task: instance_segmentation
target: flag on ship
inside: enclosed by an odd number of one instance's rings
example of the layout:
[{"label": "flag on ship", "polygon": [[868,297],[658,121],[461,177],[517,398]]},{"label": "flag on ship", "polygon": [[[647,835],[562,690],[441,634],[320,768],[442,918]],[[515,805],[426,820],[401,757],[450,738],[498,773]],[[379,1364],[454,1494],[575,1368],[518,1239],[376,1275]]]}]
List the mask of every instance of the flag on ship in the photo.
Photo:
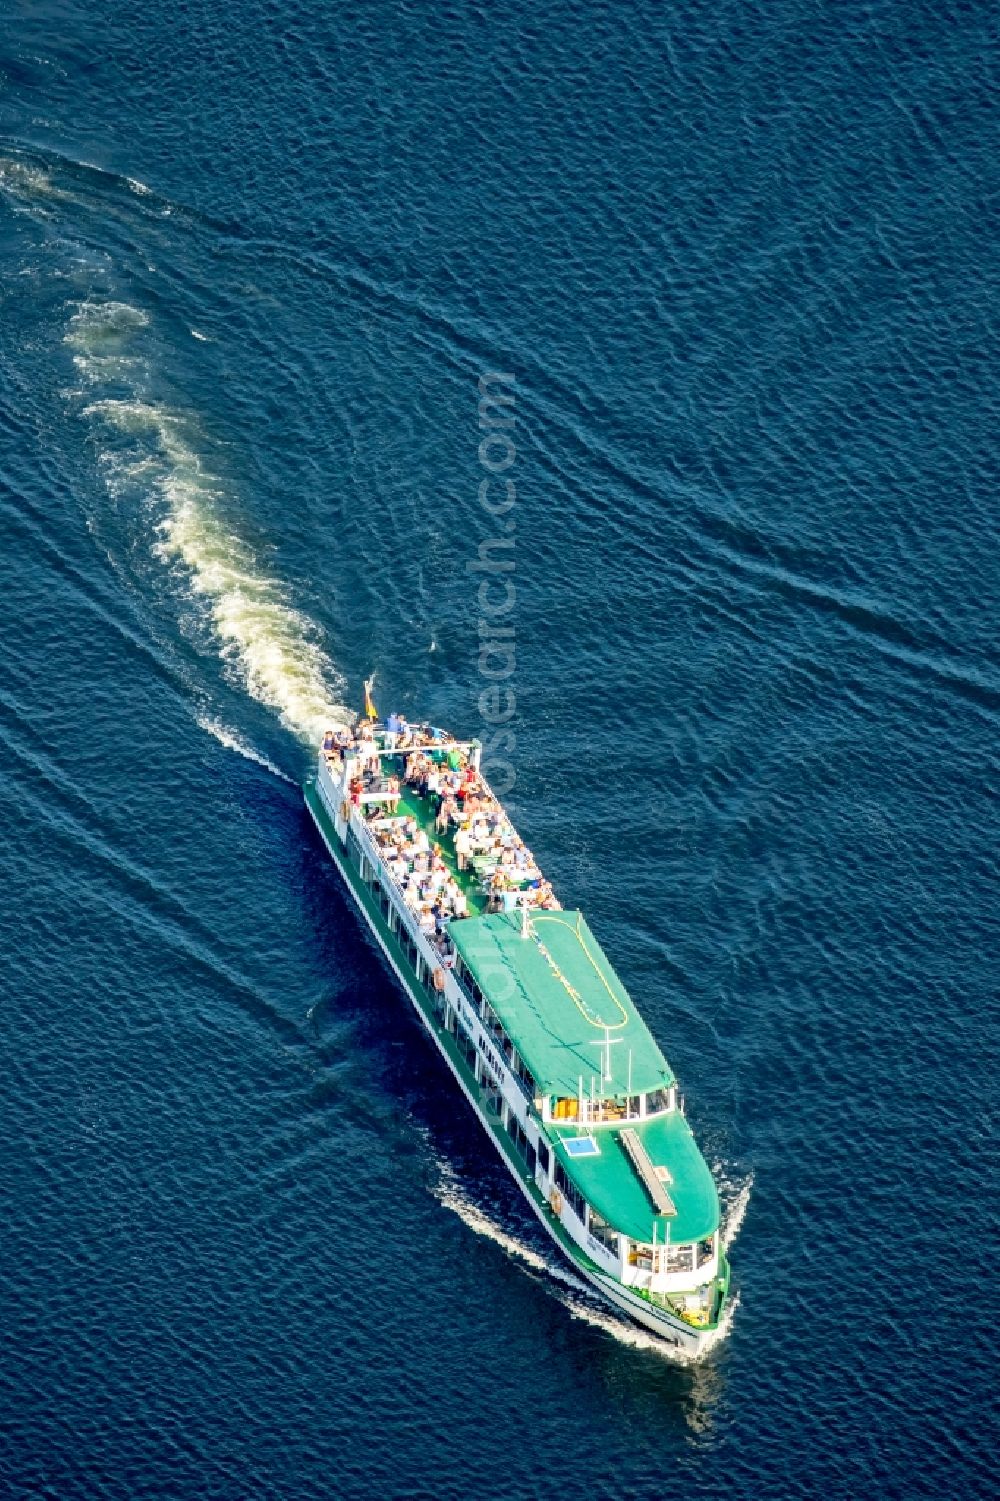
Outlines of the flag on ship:
[{"label": "flag on ship", "polygon": [[377,710],[372,697],[372,693],[375,675],[373,674],[364,681],[365,705],[365,716],[372,720],[376,720],[378,716]]}]

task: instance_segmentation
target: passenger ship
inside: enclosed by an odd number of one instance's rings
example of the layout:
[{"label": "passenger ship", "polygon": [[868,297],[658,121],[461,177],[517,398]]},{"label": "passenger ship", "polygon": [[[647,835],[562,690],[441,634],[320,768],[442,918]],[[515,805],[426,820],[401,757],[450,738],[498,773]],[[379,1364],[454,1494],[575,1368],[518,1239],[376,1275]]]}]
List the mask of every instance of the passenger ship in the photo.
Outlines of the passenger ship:
[{"label": "passenger ship", "polygon": [[[703,1354],[720,1334],[729,1288],[729,1269],[721,1236],[717,1188],[685,1118],[674,1074],[579,910],[564,910],[550,893],[538,907],[539,882],[498,881],[487,860],[455,853],[455,830],[441,826],[439,798],[408,783],[404,770],[414,753],[459,771],[479,806],[494,809],[494,825],[524,848],[481,773],[479,741],[460,742],[427,725],[398,734],[365,720],[357,730],[328,737],[304,794],[307,806],[350,894],[420,1019],[538,1219],[580,1276],[621,1313],[689,1358]],[[467,915],[436,922],[415,906],[413,888],[403,881],[398,842],[404,828],[432,849]]]}]

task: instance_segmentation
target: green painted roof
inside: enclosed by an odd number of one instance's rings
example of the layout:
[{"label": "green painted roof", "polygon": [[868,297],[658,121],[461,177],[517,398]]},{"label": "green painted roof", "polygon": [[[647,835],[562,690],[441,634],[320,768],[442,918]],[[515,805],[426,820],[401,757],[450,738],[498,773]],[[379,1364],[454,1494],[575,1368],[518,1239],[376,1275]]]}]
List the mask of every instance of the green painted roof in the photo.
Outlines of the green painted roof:
[{"label": "green painted roof", "polygon": [[[668,1168],[672,1181],[666,1187],[677,1212],[674,1216],[655,1215],[657,1242],[689,1242],[712,1234],[719,1224],[719,1203],[715,1183],[683,1115],[677,1110],[646,1121],[628,1123],[636,1131],[654,1165]],[[618,1129],[607,1125],[591,1131],[600,1155],[571,1159],[557,1144],[557,1153],[567,1173],[590,1203],[614,1228],[645,1244],[653,1241],[654,1210],[646,1192],[620,1142]],[[557,1143],[587,1132],[554,1124],[549,1129],[550,1139]]]},{"label": "green painted roof", "polygon": [[633,1094],[671,1085],[675,1079],[664,1057],[581,914],[575,911],[533,912],[527,938],[522,937],[520,914],[498,914],[452,922],[448,930],[454,945],[481,988],[544,1094],[576,1097],[581,1074],[588,1097],[592,1075],[599,1081],[605,1061],[605,1039],[610,1038],[610,1080],[596,1086],[599,1097],[625,1096],[630,1076]]}]

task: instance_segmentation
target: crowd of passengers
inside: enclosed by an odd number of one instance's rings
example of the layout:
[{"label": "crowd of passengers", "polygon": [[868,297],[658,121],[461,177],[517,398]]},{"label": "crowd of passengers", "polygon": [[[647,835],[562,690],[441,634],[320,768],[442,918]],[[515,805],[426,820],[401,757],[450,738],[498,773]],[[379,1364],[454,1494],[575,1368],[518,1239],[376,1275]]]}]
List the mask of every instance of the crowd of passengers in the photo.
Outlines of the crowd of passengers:
[{"label": "crowd of passengers", "polygon": [[[532,856],[465,751],[432,726],[412,726],[395,714],[388,716],[383,731],[365,719],[352,731],[327,732],[322,745],[329,760],[354,758],[358,765],[348,788],[350,799],[359,806],[364,795],[365,813],[372,834],[395,881],[423,931],[444,945],[448,922],[469,914],[464,886],[450,871],[441,842],[434,842],[415,816],[397,813],[404,784],[429,804],[438,841],[451,837],[458,872],[467,874],[487,896],[487,911],[501,911],[529,907],[551,909],[560,907],[549,883],[543,879]],[[388,751],[394,764],[403,758],[402,775],[383,770],[382,758]]]}]

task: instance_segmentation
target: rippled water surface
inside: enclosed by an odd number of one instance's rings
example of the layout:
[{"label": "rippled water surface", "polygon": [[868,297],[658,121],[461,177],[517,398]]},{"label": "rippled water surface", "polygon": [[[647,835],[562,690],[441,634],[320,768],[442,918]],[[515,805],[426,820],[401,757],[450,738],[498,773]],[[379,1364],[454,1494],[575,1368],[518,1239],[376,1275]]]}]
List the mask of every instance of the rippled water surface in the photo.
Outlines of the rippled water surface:
[{"label": "rippled water surface", "polygon": [[[989,4],[810,3],[330,5],[317,0],[193,0],[177,8],[98,0],[19,0],[0,18],[0,710],[4,1071],[0,1083],[0,1493],[16,1498],[633,1497],[982,1497],[993,1476],[991,1110],[995,1093],[998,375],[997,18]],[[727,1340],[699,1367],[675,1366],[586,1297],[552,1257],[355,922],[300,803],[313,734],[354,707],[373,667],[383,704],[480,731],[476,550],[497,528],[481,506],[477,378],[490,369],[514,375],[516,819],[565,901],[583,906],[681,1077],[691,1118],[723,1184],[739,1302]]]}]

